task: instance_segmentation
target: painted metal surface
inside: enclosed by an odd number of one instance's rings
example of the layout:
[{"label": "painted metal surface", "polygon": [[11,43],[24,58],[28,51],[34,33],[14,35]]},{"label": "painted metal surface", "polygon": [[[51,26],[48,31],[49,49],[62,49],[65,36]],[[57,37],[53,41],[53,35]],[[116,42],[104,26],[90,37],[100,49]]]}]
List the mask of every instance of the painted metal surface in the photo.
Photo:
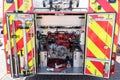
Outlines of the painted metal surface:
[{"label": "painted metal surface", "polygon": [[[6,0],[4,0],[3,3],[3,9],[4,7],[3,12],[3,23],[4,37],[5,48],[6,60],[7,68],[7,73],[10,73],[10,65],[8,61],[7,63],[8,60],[9,61],[10,57],[10,53],[8,52],[9,50],[8,45],[9,47],[8,41],[9,43],[8,38],[8,34],[7,36],[8,32],[7,29],[8,27],[6,21],[6,13],[9,12],[13,12],[17,10],[25,12],[29,12],[27,13],[32,12],[32,0],[14,0],[14,2],[12,3],[7,3]],[[18,30],[18,32],[22,32],[20,31]],[[22,36],[23,35],[19,36],[22,37]],[[17,39],[18,40],[21,38]]]},{"label": "painted metal surface", "polygon": [[[10,42],[11,52],[12,54],[10,55],[14,56],[16,54],[22,57],[24,57],[19,59],[24,59],[24,61],[22,60],[23,61],[17,64],[23,64],[20,67],[20,73],[24,73],[22,72],[26,70],[26,69],[30,71],[31,73],[35,67],[33,66],[35,65],[34,62],[35,55],[34,57],[35,52],[34,54],[34,50],[35,46],[34,48],[35,43],[34,40],[35,38],[34,34],[35,36],[34,29],[34,15],[32,14],[19,14],[9,13],[6,15],[10,18],[8,18],[9,23],[9,27],[8,27],[10,30],[8,34],[10,34]],[[13,32],[12,28],[13,22],[14,20],[14,28],[15,32]],[[13,64],[15,64],[14,62]],[[26,28],[27,27],[29,28]],[[16,38],[13,38],[14,37]]]},{"label": "painted metal surface", "polygon": [[120,12],[119,13],[120,9],[119,8],[120,0],[116,0],[116,2],[114,3],[109,3],[108,0],[90,0],[90,2],[89,6],[90,4],[89,8],[89,12],[116,12],[117,13],[116,22],[115,34],[114,41],[114,45],[113,52],[116,52],[117,50],[118,38],[118,34],[119,22],[120,24],[119,20]]},{"label": "painted metal surface", "polygon": [[[85,59],[86,57],[85,64],[86,68],[85,70],[85,74],[97,76],[102,77],[109,77],[110,67],[111,58],[112,52],[113,39],[114,35],[113,36],[114,32],[115,17],[115,13],[95,13],[91,14],[88,14],[87,17],[87,23],[86,40],[86,54]],[[106,65],[108,69],[106,73],[105,75],[104,73],[106,69],[105,70]],[[101,62],[104,60],[105,60],[105,62]],[[98,60],[100,61],[95,61]],[[95,59],[92,59],[93,58]],[[94,61],[91,61],[92,60]]]},{"label": "painted metal surface", "polygon": [[[90,27],[88,27],[88,33],[92,33],[90,34],[88,34],[88,43],[90,43],[90,46],[88,46],[86,51],[87,51],[86,57],[101,59],[106,60],[110,60],[112,54],[108,54],[111,53],[116,53],[117,49],[118,35],[118,29],[120,22],[118,18],[119,18],[119,10],[118,6],[120,2],[120,0],[116,0],[116,3],[109,3],[108,0],[89,0],[90,4],[89,7],[89,11],[87,12],[115,12],[117,13],[116,24],[115,28],[114,41],[112,40],[113,36],[113,30],[111,25],[115,22],[107,20],[103,21],[105,22],[101,21],[95,21],[93,20],[90,24],[89,23]],[[6,58],[7,60],[5,61],[9,61],[10,57],[9,51],[8,34],[7,36],[8,32],[7,30],[8,26],[6,24],[6,13],[8,12],[12,12],[16,10],[17,8],[19,11],[28,12],[26,13],[32,12],[32,4],[33,4],[32,0],[14,0],[14,2],[12,3],[6,3],[6,0],[4,0],[4,13],[3,17],[4,17],[3,23],[4,35],[5,48]],[[19,38],[16,39],[18,48],[19,49],[23,49],[23,53],[24,53],[23,42],[23,38],[22,40],[23,35],[20,35]],[[28,51],[28,56],[29,66],[32,65],[32,60],[30,59],[34,59],[30,56],[34,54],[31,53],[35,51],[34,50],[31,46],[31,48],[28,48],[27,53]],[[32,38],[27,37],[28,42],[27,45],[28,46],[30,47],[34,41]],[[9,62],[5,62],[7,63],[7,73],[10,73],[10,66]],[[97,64],[101,64],[105,65],[105,62],[101,62],[93,61],[93,62],[93,63]],[[22,34],[22,31],[17,30],[16,33],[17,34]],[[113,49],[111,52],[111,42],[113,42]],[[86,63],[88,63],[92,62],[91,60],[86,60]],[[96,73],[96,75],[100,76],[101,78],[101,73]],[[102,17],[102,18],[106,18],[107,15],[103,16]],[[95,17],[96,19],[96,16],[90,16],[93,18]],[[102,26],[110,26],[106,28]],[[20,52],[18,49],[18,53],[16,54],[20,54]],[[108,77],[108,74],[106,74],[105,77]],[[112,18],[114,17],[110,15],[111,19]],[[14,46],[14,44],[13,43],[10,45]],[[98,71],[100,70],[98,69],[94,69]],[[90,74],[94,74],[95,73],[88,73]],[[109,64],[108,62],[109,66],[110,66],[110,61]],[[29,31],[25,31],[27,32],[25,33],[29,32]],[[11,50],[12,52],[13,54],[13,50]],[[12,42],[14,41],[11,40],[11,42]],[[103,69],[103,65],[102,68],[100,69]],[[90,35],[92,34],[93,36]],[[99,53],[94,53],[97,52]],[[30,33],[31,31],[30,29]],[[100,34],[101,33],[103,34]]]},{"label": "painted metal surface", "polygon": [[[111,75],[112,75],[116,74],[114,73],[116,68],[116,61],[115,60],[116,60],[114,56],[115,54],[116,56],[117,52],[118,46],[117,48],[118,44],[118,40],[119,36],[118,38],[118,33],[120,33],[120,24],[119,26],[120,22],[120,0],[116,0],[116,2],[114,3],[110,3],[109,0],[89,0],[89,8],[88,12],[92,12],[90,13],[95,12],[115,12],[116,14],[115,30],[114,37],[114,43],[113,41],[114,45],[113,43],[113,49],[112,54],[113,52],[112,57],[113,60],[114,58],[115,63],[113,68],[113,66],[111,66],[111,70],[110,71]],[[112,60],[111,62],[112,65]]]}]

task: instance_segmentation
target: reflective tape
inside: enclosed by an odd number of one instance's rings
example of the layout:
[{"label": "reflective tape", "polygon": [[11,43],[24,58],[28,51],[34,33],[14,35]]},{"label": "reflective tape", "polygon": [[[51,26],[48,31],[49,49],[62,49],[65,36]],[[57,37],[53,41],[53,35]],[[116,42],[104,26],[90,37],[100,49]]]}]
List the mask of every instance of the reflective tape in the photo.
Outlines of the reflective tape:
[{"label": "reflective tape", "polygon": [[[87,64],[85,73],[86,72],[88,74],[97,75],[95,76],[103,77],[104,73],[103,75],[104,70],[103,72],[104,68],[104,67],[103,63],[94,61],[86,60],[86,64]],[[99,68],[98,66],[99,64]]]},{"label": "reflective tape", "polygon": [[[3,24],[4,36],[5,50],[6,51],[8,51],[8,49],[7,40],[8,40],[7,33],[8,35],[7,31],[8,25],[7,27],[6,20],[6,13],[9,12],[14,12],[15,10],[15,4],[18,2],[18,6],[17,5],[16,7],[18,7],[18,11],[19,10],[25,12],[23,11],[27,12],[31,12],[32,10],[32,0],[14,0],[14,2],[12,3],[7,3],[6,0],[4,0],[4,7],[3,11],[4,9],[3,20]],[[23,50],[24,45],[21,43],[23,43],[23,39],[22,36],[23,38],[22,31],[23,30],[17,29],[16,31],[16,35],[19,35],[19,37],[17,38],[16,39],[17,44],[16,42],[18,50],[18,54],[20,54],[20,50],[22,49],[24,54],[24,48]],[[7,71],[9,74],[10,71],[10,67],[9,69],[10,65],[7,65]],[[13,40],[11,38],[12,45],[12,49],[14,45],[13,44]],[[26,5],[26,9],[25,7]],[[22,34],[20,35],[18,34]],[[10,23],[11,25],[11,22]]]},{"label": "reflective tape", "polygon": [[[113,52],[116,53],[117,51],[117,45],[118,43],[117,44],[118,40],[118,32],[119,18],[119,14],[118,16],[119,12],[119,0],[115,0],[117,1],[114,3],[109,3],[108,0],[99,0],[95,2],[94,0],[90,0],[89,12],[116,12],[117,13],[116,24],[115,29],[115,33],[114,37],[115,35],[114,40]],[[98,6],[102,7],[100,8],[102,9],[98,9]]]}]

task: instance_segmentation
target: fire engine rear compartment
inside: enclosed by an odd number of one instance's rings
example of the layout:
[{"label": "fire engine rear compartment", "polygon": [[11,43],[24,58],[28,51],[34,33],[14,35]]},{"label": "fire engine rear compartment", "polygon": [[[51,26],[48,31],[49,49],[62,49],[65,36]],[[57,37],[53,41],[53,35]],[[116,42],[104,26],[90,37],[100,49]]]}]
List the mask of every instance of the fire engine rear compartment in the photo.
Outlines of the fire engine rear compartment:
[{"label": "fire engine rear compartment", "polygon": [[69,15],[61,15],[63,14],[57,15],[45,15],[37,14],[36,17],[36,21],[35,19],[36,25],[36,32],[37,36],[36,39],[36,43],[38,51],[38,65],[37,63],[38,69],[38,74],[64,74],[68,75],[70,74],[74,75],[79,74],[77,75],[83,74],[84,66],[84,60],[85,48],[84,50],[85,44],[85,14]]},{"label": "fire engine rear compartment", "polygon": [[[114,66],[114,60],[112,64],[110,64],[112,59],[107,59],[106,55],[107,56],[111,57],[111,51],[107,51],[108,52],[104,54],[100,52],[100,50],[96,47],[94,47],[100,40],[96,40],[96,38],[95,36],[90,36],[94,33],[90,31],[90,27],[91,28],[98,33],[100,38],[106,42],[109,42],[109,46],[103,45],[102,49],[106,51],[108,48],[110,45],[112,50],[112,45],[113,39],[112,41],[113,35],[111,39],[112,40],[106,39],[109,37],[103,34],[107,33],[103,30],[98,30],[98,28],[101,29],[101,27],[97,26],[96,26],[92,23],[99,21],[99,23],[104,24],[105,31],[106,30],[111,30],[111,35],[114,30],[115,13],[101,13],[87,14],[87,18],[85,18],[85,14],[77,14],[71,15],[70,12],[68,16],[68,14],[56,14],[52,15],[35,14],[20,14],[8,13],[7,16],[7,27],[9,34],[8,33],[9,40],[8,38],[9,47],[9,51],[11,55],[10,57],[11,69],[11,76],[13,77],[17,77],[24,76],[32,74],[43,74],[52,75],[50,74],[57,75],[55,74],[62,75],[92,75],[90,74],[89,74],[87,68],[94,72],[93,76],[105,77],[108,78],[109,76],[110,70],[110,66]],[[99,57],[96,57],[90,53],[86,47],[92,48],[92,51]],[[92,66],[90,62],[97,64],[95,65],[100,64],[100,67],[96,68]],[[92,44],[88,37],[89,35],[92,40],[95,40],[96,44]],[[108,22],[109,21],[111,21],[112,25],[112,30]],[[100,68],[102,73],[98,72]],[[94,16],[95,18],[90,17],[90,16]],[[103,22],[107,21],[107,23]],[[98,53],[99,50],[99,55]]]}]

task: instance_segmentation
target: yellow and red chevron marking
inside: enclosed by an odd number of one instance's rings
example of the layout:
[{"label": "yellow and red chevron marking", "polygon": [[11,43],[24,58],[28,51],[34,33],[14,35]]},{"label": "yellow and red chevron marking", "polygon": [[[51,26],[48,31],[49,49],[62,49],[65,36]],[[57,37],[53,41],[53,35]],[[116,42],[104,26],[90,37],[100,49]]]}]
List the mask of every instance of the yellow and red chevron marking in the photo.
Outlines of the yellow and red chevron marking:
[{"label": "yellow and red chevron marking", "polygon": [[[105,49],[102,48],[105,46],[105,43],[100,38],[98,35],[96,35],[96,33],[94,33],[94,31],[91,29],[89,27],[88,32],[89,34],[88,34],[88,38],[89,38],[88,43],[90,42],[90,44],[92,44],[93,46],[91,46],[87,48],[88,50],[87,50],[87,57],[100,58],[100,59],[104,59],[104,58],[109,59],[110,58],[110,54],[109,53],[110,53],[110,48],[107,49],[106,51],[106,53],[105,53]],[[91,48],[90,47],[93,47],[93,49]],[[96,50],[95,48],[97,48]],[[98,52],[98,51],[100,51]],[[93,37],[94,37],[94,38]],[[89,44],[88,45],[89,45]],[[93,46],[94,46],[94,47]],[[98,47],[98,48],[97,47]],[[96,52],[96,53],[95,52]],[[105,54],[104,54],[105,53]]]},{"label": "yellow and red chevron marking", "polygon": [[[28,59],[28,64],[30,68],[31,71],[33,68],[33,62],[34,56],[33,53],[34,55],[33,49],[34,51],[34,37],[29,35],[32,33],[34,35],[33,31],[34,29],[34,24],[33,26],[34,22],[32,22],[32,26],[29,26],[30,28],[26,30],[26,31],[27,45],[26,43],[27,47]],[[15,30],[15,34],[19,37],[16,38],[16,44],[17,48],[16,46],[17,51],[17,55],[18,53],[20,56],[21,53],[21,49],[23,53],[22,55],[24,55],[24,46],[26,46],[22,43],[24,43],[23,35],[24,37],[23,33],[23,29],[19,29],[21,28],[17,26],[14,26]],[[10,14],[10,20],[9,18],[10,24],[10,34],[12,35],[13,34],[12,27],[12,21],[15,20],[14,22],[15,22],[19,23],[16,21],[20,21],[21,20],[16,20],[13,18],[17,15],[15,14]],[[14,56],[14,41],[11,37],[11,51]],[[21,74],[24,68],[22,66],[21,69]],[[20,17],[22,15],[16,14]],[[17,25],[19,25],[18,23]]]},{"label": "yellow and red chevron marking", "polygon": [[[86,64],[87,64],[85,71],[85,73],[95,75],[100,77],[104,77],[102,76],[107,77],[109,76],[109,75],[105,73],[104,72],[104,66],[105,62],[100,62],[96,61],[86,60]],[[99,64],[99,68],[98,66]]]},{"label": "yellow and red chevron marking", "polygon": [[[87,53],[88,52],[86,56],[88,57],[92,57],[100,59],[106,59],[106,60],[110,59],[110,52],[112,41],[112,35],[113,29],[112,31],[113,26],[111,25],[109,21],[92,21],[88,23],[88,32],[87,36],[88,34],[87,43],[87,51],[88,49]],[[104,49],[104,47],[105,45],[109,47],[106,49]]]},{"label": "yellow and red chevron marking", "polygon": [[[27,36],[27,43],[28,57],[28,64],[30,68],[30,70],[34,70],[33,69],[34,61],[33,63],[34,59],[34,41],[35,39],[33,35],[34,35],[33,29],[34,31],[34,27],[33,25],[30,29],[30,32],[26,34]],[[34,24],[34,23],[33,22],[33,24]],[[30,34],[29,35],[29,33],[30,33]]]},{"label": "yellow and red chevron marking", "polygon": [[[120,22],[119,21],[120,9],[118,7],[120,6],[120,2],[119,4],[120,0],[116,0],[116,3],[109,3],[108,0],[97,0],[95,3],[95,0],[90,0],[89,11],[90,12],[116,12],[117,13],[116,24],[115,33],[114,37],[114,41],[113,52],[116,53],[117,51],[117,46],[118,42],[117,44],[118,40],[118,27],[120,27],[119,24]],[[99,4],[101,7],[101,9],[98,9]]]},{"label": "yellow and red chevron marking", "polygon": [[[87,47],[86,50],[86,57],[89,58],[87,57],[91,58],[95,58],[99,60],[110,60],[111,56],[112,43],[112,39],[113,35],[112,35],[114,31],[114,20],[115,16],[114,13],[110,14],[112,13],[107,13],[105,14],[90,14],[92,15],[88,14],[88,17],[87,33],[86,44],[87,44],[86,47]],[[104,65],[105,65],[102,61],[100,62],[97,61],[93,62],[95,61],[86,60],[86,65],[90,66],[87,69],[86,67],[86,72],[84,73],[91,75],[89,74],[98,76],[103,77],[103,76],[105,77],[109,77],[109,73],[110,72],[106,73],[103,74],[104,69]],[[105,19],[109,19],[107,20],[99,20],[100,18]],[[109,18],[108,16],[109,14]],[[110,20],[111,19],[113,20]]]},{"label": "yellow and red chevron marking", "polygon": [[34,12],[32,10],[34,9],[32,9],[33,7],[32,3],[33,5],[33,0],[18,0],[18,10],[21,11],[29,13],[27,12]]},{"label": "yellow and red chevron marking", "polygon": [[[6,13],[10,11],[14,11],[15,9],[15,4],[13,3],[14,4],[10,4],[6,3],[6,0],[4,0],[4,4],[2,5],[4,5],[3,10],[3,24],[4,38],[4,42],[5,48],[5,52],[7,51],[8,53],[8,46],[7,42],[8,38],[7,33],[8,35],[7,31],[6,18]],[[8,54],[4,53],[6,54],[6,61],[7,69],[7,73],[10,73],[10,64],[7,63],[7,61],[10,57],[9,52]]]},{"label": "yellow and red chevron marking", "polygon": [[[17,6],[18,7],[18,10],[23,11],[23,12],[32,12],[32,0],[14,0],[14,3],[7,3],[6,0],[4,0],[4,8],[3,11],[4,13],[3,13],[3,30],[4,30],[5,53],[7,51],[8,52],[8,44],[7,44],[7,40],[8,40],[7,34],[9,34],[7,33],[7,28],[8,26],[6,25],[6,14],[7,12],[14,12],[15,11],[15,6],[17,2],[18,1],[18,6]],[[21,45],[18,44],[23,43],[23,39],[20,38],[19,41],[17,41],[18,43],[17,43],[17,46],[19,45],[18,50],[20,50],[23,45],[22,44]],[[7,73],[10,73],[10,64],[9,64],[6,62],[7,65]],[[9,53],[6,55],[6,59],[9,59]],[[19,33],[20,31],[19,30],[16,33]],[[26,8],[25,8],[25,5],[26,5]],[[27,5],[26,4],[27,4]],[[19,52],[20,53],[20,52]]]},{"label": "yellow and red chevron marking", "polygon": [[[27,44],[28,56],[28,64],[30,68],[31,72],[33,69],[33,65],[34,65],[33,61],[34,59],[34,55],[33,57],[34,52],[33,49],[34,51],[34,46],[30,44],[34,44],[32,43],[34,39],[34,36],[32,37],[29,36],[30,31],[34,30],[34,26],[35,25],[31,26],[32,27],[28,30],[29,32],[26,31],[27,38],[27,42],[26,46]],[[19,0],[18,3],[18,9],[19,11],[28,12],[26,13],[32,12],[32,7],[33,7],[32,3],[33,5],[32,0]],[[34,24],[33,22],[32,24]]]}]

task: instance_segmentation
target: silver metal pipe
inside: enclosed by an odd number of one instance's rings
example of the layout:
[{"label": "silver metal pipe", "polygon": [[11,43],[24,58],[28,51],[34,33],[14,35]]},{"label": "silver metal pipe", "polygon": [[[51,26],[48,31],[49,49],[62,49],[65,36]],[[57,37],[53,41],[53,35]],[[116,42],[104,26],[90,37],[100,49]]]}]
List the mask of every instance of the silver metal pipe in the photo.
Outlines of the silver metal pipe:
[{"label": "silver metal pipe", "polygon": [[13,69],[13,65],[12,58],[13,60],[12,55],[11,49],[10,38],[10,28],[9,24],[10,26],[9,20],[9,16],[7,14],[7,26],[5,26],[9,28],[7,28],[8,34],[8,40],[7,41],[8,47],[9,51],[8,49],[8,54],[10,54],[10,60],[11,72],[11,76],[13,77],[14,76]]},{"label": "silver metal pipe", "polygon": [[[24,38],[23,37],[24,41],[24,45],[25,55],[25,71],[27,72],[29,70],[28,63],[28,55],[27,44],[26,33],[26,29],[23,29],[23,34]],[[26,27],[24,18],[22,21],[24,22],[22,25],[23,28],[25,28]]]},{"label": "silver metal pipe", "polygon": [[13,36],[14,48],[14,55],[15,67],[15,76],[18,77],[19,77],[19,64],[17,51],[16,41],[16,37],[17,37],[15,33],[15,28],[14,21],[12,21],[12,26]]}]

